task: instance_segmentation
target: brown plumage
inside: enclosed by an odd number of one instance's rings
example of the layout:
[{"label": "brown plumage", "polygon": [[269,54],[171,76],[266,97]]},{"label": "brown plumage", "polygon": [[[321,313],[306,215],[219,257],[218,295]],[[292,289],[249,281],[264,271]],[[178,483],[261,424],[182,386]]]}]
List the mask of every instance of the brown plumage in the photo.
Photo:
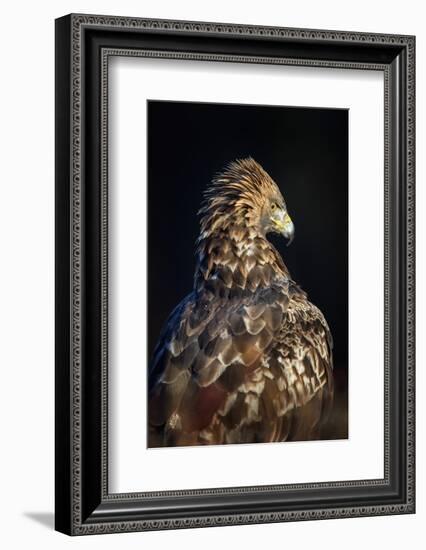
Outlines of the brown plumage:
[{"label": "brown plumage", "polygon": [[289,238],[293,238],[294,228],[284,200],[276,184],[257,162],[250,158],[233,162],[215,178],[205,194],[205,200],[201,210],[201,229],[197,244],[197,262],[193,290],[172,312],[159,339],[149,371],[149,447],[212,444],[266,442],[320,438],[320,429],[329,411],[333,392],[332,363],[332,340],[328,326],[320,310],[308,301],[307,296],[292,279],[279,253],[266,238],[268,232],[278,232]]}]

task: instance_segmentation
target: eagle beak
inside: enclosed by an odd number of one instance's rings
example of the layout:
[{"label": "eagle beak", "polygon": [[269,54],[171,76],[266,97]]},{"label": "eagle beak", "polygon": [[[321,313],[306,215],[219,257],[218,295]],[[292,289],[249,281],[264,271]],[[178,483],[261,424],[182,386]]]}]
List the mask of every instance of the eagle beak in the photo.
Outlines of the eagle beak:
[{"label": "eagle beak", "polygon": [[280,213],[281,215],[274,217],[272,221],[277,232],[284,236],[288,241],[287,246],[290,245],[294,238],[295,230],[293,222],[290,217],[288,213],[284,211]]},{"label": "eagle beak", "polygon": [[289,215],[287,214],[286,218],[287,222],[284,226],[284,228],[282,232],[283,236],[288,240],[287,245],[288,246],[291,244],[294,238],[295,232],[295,228],[293,223]]}]

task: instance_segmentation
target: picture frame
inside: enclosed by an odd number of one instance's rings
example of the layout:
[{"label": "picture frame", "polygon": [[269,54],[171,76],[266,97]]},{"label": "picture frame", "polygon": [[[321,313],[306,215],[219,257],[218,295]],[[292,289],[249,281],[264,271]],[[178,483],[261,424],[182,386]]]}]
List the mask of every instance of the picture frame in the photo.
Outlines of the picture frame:
[{"label": "picture frame", "polygon": [[[197,527],[415,513],[414,303],[415,99],[415,38],[411,36],[146,19],[111,16],[72,14],[56,20],[56,137],[56,355],[55,378],[55,529],[69,535],[79,535]],[[109,493],[108,482],[108,252],[108,61],[113,56],[202,61],[379,71],[384,75],[384,320],[384,478],[310,483],[241,486],[221,488],[123,493]]]}]

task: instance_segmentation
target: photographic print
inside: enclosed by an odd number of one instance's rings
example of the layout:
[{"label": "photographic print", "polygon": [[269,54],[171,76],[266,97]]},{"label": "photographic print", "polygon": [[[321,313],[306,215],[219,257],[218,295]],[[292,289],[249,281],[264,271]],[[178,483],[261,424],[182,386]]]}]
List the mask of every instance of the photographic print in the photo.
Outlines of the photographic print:
[{"label": "photographic print", "polygon": [[342,109],[157,101],[148,102],[148,447],[164,447],[304,441],[348,438],[348,110]]},{"label": "photographic print", "polygon": [[55,529],[78,535],[415,513],[415,374],[414,325],[415,36],[73,14],[55,20],[55,58],[55,256]]}]

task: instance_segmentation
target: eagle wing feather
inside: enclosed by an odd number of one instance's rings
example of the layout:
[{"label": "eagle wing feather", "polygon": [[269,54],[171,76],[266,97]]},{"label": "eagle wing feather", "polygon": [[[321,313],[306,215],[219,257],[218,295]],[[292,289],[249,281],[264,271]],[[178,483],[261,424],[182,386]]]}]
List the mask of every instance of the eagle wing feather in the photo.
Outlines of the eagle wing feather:
[{"label": "eagle wing feather", "polygon": [[[324,402],[332,396],[331,349],[329,330],[320,312],[306,300],[301,300],[300,312],[290,299],[288,284],[273,285],[235,298],[213,299],[193,293],[178,306],[170,317],[157,346],[150,374],[149,416],[150,424],[149,446],[276,441],[305,438],[306,426],[313,431],[320,423],[324,410]],[[299,419],[301,410],[306,421]],[[305,405],[313,400],[309,408]]]}]

